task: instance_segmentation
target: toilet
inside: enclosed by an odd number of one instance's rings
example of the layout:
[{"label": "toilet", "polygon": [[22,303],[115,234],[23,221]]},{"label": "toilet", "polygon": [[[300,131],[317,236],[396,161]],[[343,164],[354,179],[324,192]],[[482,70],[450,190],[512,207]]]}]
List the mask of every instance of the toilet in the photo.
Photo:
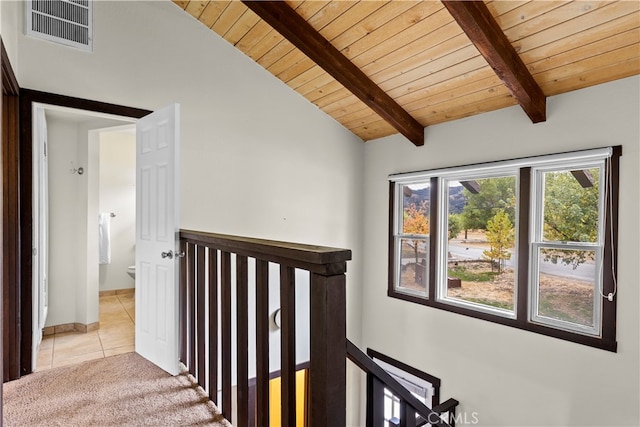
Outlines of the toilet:
[{"label": "toilet", "polygon": [[135,265],[127,267],[127,274],[132,278],[135,280]]}]

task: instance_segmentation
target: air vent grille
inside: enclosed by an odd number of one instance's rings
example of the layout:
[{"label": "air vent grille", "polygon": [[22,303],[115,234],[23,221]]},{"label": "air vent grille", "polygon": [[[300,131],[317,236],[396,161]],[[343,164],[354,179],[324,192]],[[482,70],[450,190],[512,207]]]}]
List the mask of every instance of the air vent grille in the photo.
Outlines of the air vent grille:
[{"label": "air vent grille", "polygon": [[27,35],[59,43],[84,50],[92,51],[92,0],[32,0],[26,2],[27,30]]}]

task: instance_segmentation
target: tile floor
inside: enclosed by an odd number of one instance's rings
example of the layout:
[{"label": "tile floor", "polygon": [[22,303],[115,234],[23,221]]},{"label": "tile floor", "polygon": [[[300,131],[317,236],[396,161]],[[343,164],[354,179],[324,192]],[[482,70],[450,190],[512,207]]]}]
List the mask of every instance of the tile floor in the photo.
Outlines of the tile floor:
[{"label": "tile floor", "polygon": [[135,306],[134,293],[105,296],[101,296],[99,304],[99,330],[86,333],[74,332],[61,333],[44,337],[39,350],[36,371],[40,371],[62,366],[134,351],[134,334]]}]

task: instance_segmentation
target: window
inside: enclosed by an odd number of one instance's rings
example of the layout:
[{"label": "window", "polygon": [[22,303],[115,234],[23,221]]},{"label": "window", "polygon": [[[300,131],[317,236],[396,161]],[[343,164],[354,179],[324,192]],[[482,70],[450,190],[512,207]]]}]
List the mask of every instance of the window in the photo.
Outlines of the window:
[{"label": "window", "polygon": [[441,301],[503,316],[513,317],[515,304],[515,280],[516,276],[515,251],[515,229],[517,214],[517,177],[515,171],[484,177],[477,176],[480,171],[473,170],[470,174],[441,179],[446,206],[443,205],[446,221],[442,221],[443,250],[441,270],[446,279],[439,282],[441,286],[438,293]]},{"label": "window", "polygon": [[[415,397],[429,408],[433,408],[439,404],[439,399],[440,379],[407,365],[392,358],[369,348],[367,354]],[[384,426],[397,425],[401,418],[400,399],[390,390],[384,387]],[[392,419],[396,423],[389,423]]]},{"label": "window", "polygon": [[620,147],[614,147],[390,176],[392,213],[390,238],[389,295],[410,301],[612,351],[616,351],[615,332],[616,263],[618,170]]},{"label": "window", "polygon": [[398,208],[395,240],[394,245],[396,256],[399,261],[399,267],[396,271],[396,291],[421,296],[427,296],[427,282],[429,243],[429,217],[430,195],[430,184],[427,182],[418,184],[400,186],[398,194],[399,199],[397,204]]},{"label": "window", "polygon": [[575,170],[534,169],[533,192],[536,196],[534,206],[535,214],[532,239],[531,318],[535,322],[590,335],[600,336],[601,298],[598,298],[602,284],[602,278],[598,266],[602,266],[603,240],[602,214],[604,199],[599,183],[603,182],[604,162],[593,164],[577,164]]}]

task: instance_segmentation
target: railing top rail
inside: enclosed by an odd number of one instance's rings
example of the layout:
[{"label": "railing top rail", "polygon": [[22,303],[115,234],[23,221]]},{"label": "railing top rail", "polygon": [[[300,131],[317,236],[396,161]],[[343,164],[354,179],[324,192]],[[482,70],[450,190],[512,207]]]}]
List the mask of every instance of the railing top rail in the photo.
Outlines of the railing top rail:
[{"label": "railing top rail", "polygon": [[195,244],[212,247],[220,250],[292,266],[321,274],[343,274],[346,270],[346,261],[351,260],[352,256],[351,250],[288,242],[277,241],[189,230],[180,230],[180,238]]},{"label": "railing top rail", "polygon": [[[447,427],[450,425],[440,419],[439,414],[425,405],[414,396],[396,380],[381,367],[349,340],[347,339],[346,343],[347,347],[347,357],[354,363],[364,371],[370,373],[384,383],[386,387],[412,407],[421,417],[426,417],[432,425],[437,425]],[[451,409],[456,406],[458,402],[453,399],[448,399],[446,410]]]}]

